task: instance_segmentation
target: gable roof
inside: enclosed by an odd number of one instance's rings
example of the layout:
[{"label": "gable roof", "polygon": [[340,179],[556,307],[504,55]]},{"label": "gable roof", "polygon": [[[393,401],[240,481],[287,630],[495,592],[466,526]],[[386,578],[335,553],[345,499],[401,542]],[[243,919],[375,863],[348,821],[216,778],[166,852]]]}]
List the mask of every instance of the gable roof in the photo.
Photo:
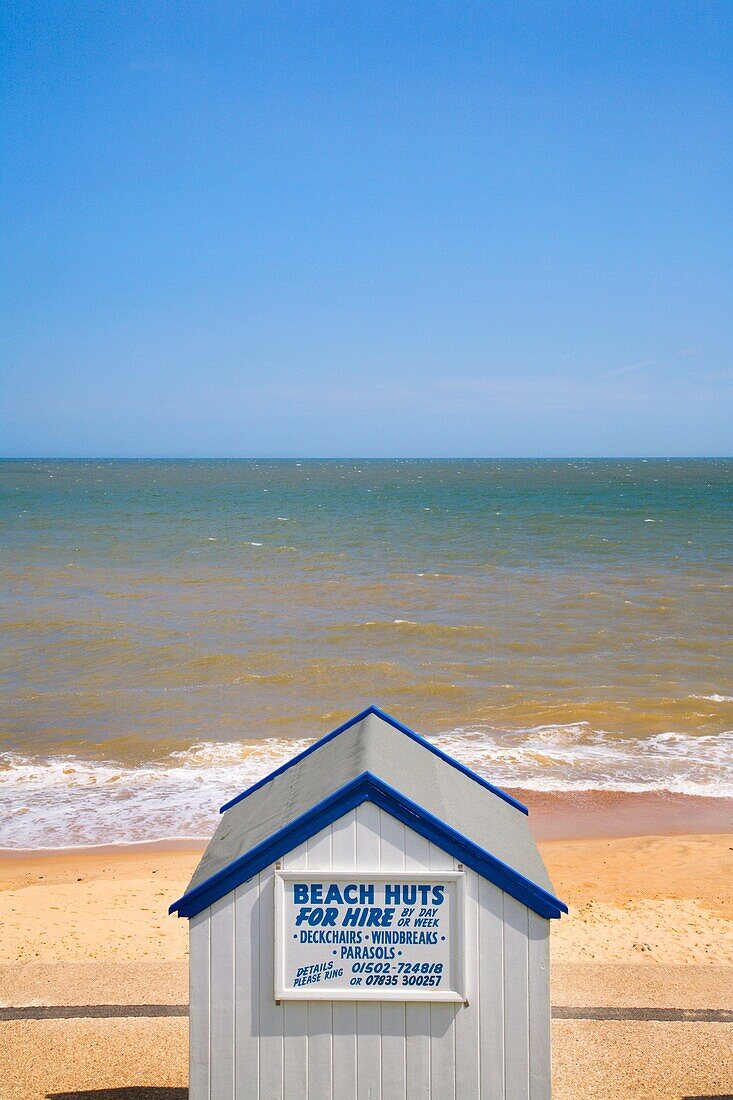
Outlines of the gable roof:
[{"label": "gable roof", "polygon": [[529,829],[526,808],[376,708],[372,706],[222,807],[223,817],[192,878],[186,893],[169,909],[189,918],[365,800],[371,800],[543,916],[555,917],[568,908],[552,894],[552,886]]}]

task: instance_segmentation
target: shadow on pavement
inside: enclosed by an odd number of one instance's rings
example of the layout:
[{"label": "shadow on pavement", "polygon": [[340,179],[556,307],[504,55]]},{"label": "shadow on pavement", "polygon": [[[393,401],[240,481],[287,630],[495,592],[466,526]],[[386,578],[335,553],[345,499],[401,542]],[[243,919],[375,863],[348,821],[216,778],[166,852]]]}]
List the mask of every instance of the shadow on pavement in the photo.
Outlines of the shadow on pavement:
[{"label": "shadow on pavement", "polygon": [[96,1089],[47,1094],[47,1100],[188,1100],[188,1089],[179,1087],[133,1086],[128,1087]]}]

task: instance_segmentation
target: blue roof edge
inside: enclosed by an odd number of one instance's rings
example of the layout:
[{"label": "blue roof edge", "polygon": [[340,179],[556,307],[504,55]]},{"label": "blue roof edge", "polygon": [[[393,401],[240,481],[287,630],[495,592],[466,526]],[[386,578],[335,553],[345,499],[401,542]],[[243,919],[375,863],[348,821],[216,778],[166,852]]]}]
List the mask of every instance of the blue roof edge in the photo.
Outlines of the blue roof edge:
[{"label": "blue roof edge", "polygon": [[438,757],[523,813],[529,815],[528,808],[510,795],[438,748],[417,733],[374,705],[371,705],[334,730],[329,733],[220,807],[219,813],[223,813],[333,739],[370,715],[375,715],[418,743]]},{"label": "blue roof edge", "polygon": [[169,913],[177,912],[180,917],[192,917],[352,809],[366,801],[371,801],[500,888],[543,917],[553,919],[568,911],[567,906],[553,895],[471,841],[371,773],[365,772],[285,826],[255,847],[184,895],[170,906]]}]

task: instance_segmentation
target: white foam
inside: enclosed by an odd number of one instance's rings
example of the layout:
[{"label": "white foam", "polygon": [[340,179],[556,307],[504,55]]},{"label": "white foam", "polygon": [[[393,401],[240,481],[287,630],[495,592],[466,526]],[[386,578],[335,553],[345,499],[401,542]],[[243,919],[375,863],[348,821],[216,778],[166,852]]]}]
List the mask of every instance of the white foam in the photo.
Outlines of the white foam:
[{"label": "white foam", "polygon": [[200,743],[185,751],[173,752],[162,762],[132,767],[109,761],[85,761],[69,756],[32,758],[10,753],[0,754],[0,847],[16,848],[61,847],[107,843],[126,843],[173,836],[210,836],[216,826],[219,806],[306,747],[309,742],[278,740],[257,742]]},{"label": "white foam", "polygon": [[562,725],[544,725],[522,730],[482,730],[460,729],[436,739],[441,748],[499,784],[540,791],[580,791],[596,789],[635,792],[662,791],[707,797],[733,797],[733,731],[697,736],[668,731],[645,738],[625,738],[594,730],[585,722]]},{"label": "white foam", "polygon": [[[30,757],[10,753],[0,754],[0,848],[49,848],[135,842],[172,837],[204,838],[212,833],[218,821],[218,807],[307,747],[310,741],[272,738],[259,741],[201,742],[156,762],[133,767],[110,761],[90,761],[68,756]],[[465,727],[445,732],[434,739],[439,747],[500,786],[542,791],[584,791],[598,789],[635,792],[664,791],[710,797],[733,797],[733,731],[697,736],[669,731],[645,738],[624,738],[591,728],[586,722],[541,725],[525,729],[502,729],[495,726]]]}]

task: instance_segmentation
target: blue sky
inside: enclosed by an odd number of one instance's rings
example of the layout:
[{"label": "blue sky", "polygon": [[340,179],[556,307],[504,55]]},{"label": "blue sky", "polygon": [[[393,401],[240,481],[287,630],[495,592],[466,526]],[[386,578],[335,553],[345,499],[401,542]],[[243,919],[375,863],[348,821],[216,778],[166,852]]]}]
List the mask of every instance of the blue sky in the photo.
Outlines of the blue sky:
[{"label": "blue sky", "polygon": [[58,3],[3,2],[3,117],[0,453],[7,455],[717,455],[733,453],[733,171],[733,5],[727,2],[567,3],[358,2]]}]

